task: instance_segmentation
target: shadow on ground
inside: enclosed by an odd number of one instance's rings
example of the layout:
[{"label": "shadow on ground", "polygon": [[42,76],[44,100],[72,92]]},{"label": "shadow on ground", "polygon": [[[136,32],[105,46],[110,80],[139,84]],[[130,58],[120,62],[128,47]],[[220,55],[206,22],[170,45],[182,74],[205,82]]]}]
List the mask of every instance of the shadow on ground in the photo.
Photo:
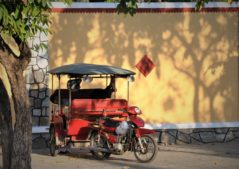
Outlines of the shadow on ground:
[{"label": "shadow on ground", "polygon": [[198,145],[192,144],[175,145],[165,146],[159,146],[159,151],[166,151],[177,152],[186,153],[194,155],[195,154],[199,155],[218,156],[228,158],[239,158],[239,148],[238,150],[239,145],[239,141],[237,140],[226,143],[211,143]]},{"label": "shadow on ground", "polygon": [[[109,159],[103,160],[98,160],[93,157],[90,152],[85,150],[81,150],[78,152],[72,152],[64,153],[60,153],[56,156],[65,156],[78,159],[82,159],[98,163],[107,163],[107,165],[112,165],[116,167],[119,167],[126,166],[131,169],[135,168],[140,169],[161,169],[163,168],[153,167],[155,166],[150,166],[149,163],[140,163],[134,158],[131,159],[124,155],[125,156],[118,155],[120,156],[112,155]],[[49,158],[51,157],[48,149],[36,149],[38,150],[33,150],[33,154],[36,154],[45,156],[49,156]]]}]

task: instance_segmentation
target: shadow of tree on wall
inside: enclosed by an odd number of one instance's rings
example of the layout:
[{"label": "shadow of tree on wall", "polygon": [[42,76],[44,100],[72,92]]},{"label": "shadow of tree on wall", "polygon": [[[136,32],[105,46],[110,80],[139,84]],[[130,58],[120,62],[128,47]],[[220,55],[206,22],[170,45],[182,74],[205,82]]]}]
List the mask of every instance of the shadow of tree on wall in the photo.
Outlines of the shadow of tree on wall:
[{"label": "shadow of tree on wall", "polygon": [[[161,77],[162,75],[161,64],[171,64],[174,70],[186,77],[193,87],[193,96],[191,102],[194,121],[198,122],[208,117],[212,121],[229,120],[233,121],[233,111],[238,110],[238,83],[237,79],[238,67],[238,56],[235,57],[231,56],[233,52],[236,48],[234,43],[235,33],[227,30],[227,24],[232,23],[236,25],[236,21],[232,21],[234,18],[232,13],[228,13],[226,19],[224,14],[200,13],[161,13],[149,14],[155,19],[149,19],[148,14],[137,14],[133,17],[114,14],[100,13],[61,13],[54,17],[52,26],[54,33],[50,42],[50,67],[54,67],[68,63],[84,62],[108,64],[123,67],[126,61],[130,64],[129,69],[134,69],[134,66],[144,54],[148,54],[153,60],[156,66],[156,72],[157,80],[154,85],[162,84]],[[187,99],[173,79],[166,83],[168,89],[172,90],[174,94],[170,94],[162,100],[164,112],[173,111],[177,107],[176,100],[182,100],[181,105]],[[205,103],[206,108],[204,110],[202,102],[206,100],[209,103]],[[138,79],[142,78],[142,74],[138,74]],[[222,111],[223,117],[217,114]],[[171,23],[172,17],[174,22]],[[153,120],[148,121],[153,123]]]},{"label": "shadow of tree on wall", "polygon": [[[239,86],[237,85],[239,80],[234,77],[238,77],[239,73],[239,69],[236,70],[231,67],[231,66],[236,64],[238,67],[239,59],[238,57],[229,57],[226,61],[222,63],[224,68],[224,70],[217,84],[217,88],[222,96],[225,98],[225,102],[223,103],[224,111],[228,113],[224,113],[225,119],[231,119],[233,118],[232,113],[234,113],[233,107],[238,107],[239,103],[238,96],[238,90]],[[237,120],[239,116],[239,115],[238,111],[237,114]]]},{"label": "shadow of tree on wall", "polygon": [[[158,38],[162,35],[154,35],[157,37],[151,39],[150,31],[153,21],[149,21],[149,23],[142,27],[142,20],[146,21],[146,19],[139,17],[135,18],[133,17],[114,14],[100,13],[93,14],[91,13],[86,14],[78,13],[69,14],[61,13],[58,19],[53,21],[53,34],[50,45],[50,57],[55,59],[50,64],[51,67],[55,67],[61,64],[61,65],[67,62],[82,62],[86,60],[89,55],[92,59],[92,63],[98,57],[103,57],[107,59],[102,61],[102,63],[106,62],[116,66],[122,67],[125,60],[128,60],[133,69],[137,62],[136,58],[137,52],[141,52],[142,57],[146,53],[150,52],[152,56],[157,56],[157,53],[152,53],[153,44],[153,40]],[[143,41],[147,39],[152,42],[152,46],[146,46]],[[104,21],[104,16],[112,14],[111,20]],[[159,66],[159,58],[154,57],[154,61]],[[158,66],[157,71],[158,77],[160,74],[160,67]],[[71,54],[77,56],[72,58],[67,57]],[[128,23],[126,26],[122,20]],[[51,51],[52,46],[54,47],[54,51]],[[86,15],[88,19],[84,19],[85,15]],[[74,35],[82,35],[79,37]]]},{"label": "shadow of tree on wall", "polygon": [[[233,39],[235,35],[227,30],[225,25],[228,24],[216,19],[209,15],[207,21],[203,15],[195,22],[191,16],[196,14],[192,14],[184,16],[180,15],[185,18],[180,19],[178,23],[174,23],[175,26],[169,23],[165,23],[164,27],[169,27],[172,29],[170,38],[166,40],[163,46],[175,46],[172,50],[165,52],[161,47],[161,52],[168,56],[171,60],[175,69],[186,76],[192,81],[194,88],[194,96],[192,101],[194,117],[194,122],[200,122],[200,117],[204,114],[209,113],[211,122],[221,120],[226,120],[233,121],[233,115],[238,108],[238,83],[237,79],[238,65],[238,56],[230,56],[232,52],[236,50],[236,45],[229,39]],[[202,97],[200,99],[200,90],[202,90],[204,95],[203,99],[209,99],[209,109],[206,113],[200,110],[200,104]],[[223,98],[222,108],[222,110],[224,117],[217,116],[218,111],[217,106],[220,106],[215,104],[215,100],[219,94]],[[213,81],[208,84],[204,77],[208,74],[214,75],[220,66],[222,68],[222,72],[216,74],[221,74],[216,78],[212,76]],[[179,61],[177,53],[180,49],[181,46],[184,50],[182,58],[181,56],[182,61],[178,62]],[[222,45],[227,45],[227,51],[223,51],[220,47]],[[181,45],[179,48],[176,48],[175,41]],[[195,27],[201,28],[197,32]],[[228,19],[234,19],[229,15]],[[185,37],[185,33],[190,35]],[[188,60],[192,64],[187,64]],[[187,21],[186,25],[182,25]],[[224,16],[222,14],[219,18]],[[228,39],[225,39],[227,35]]]}]

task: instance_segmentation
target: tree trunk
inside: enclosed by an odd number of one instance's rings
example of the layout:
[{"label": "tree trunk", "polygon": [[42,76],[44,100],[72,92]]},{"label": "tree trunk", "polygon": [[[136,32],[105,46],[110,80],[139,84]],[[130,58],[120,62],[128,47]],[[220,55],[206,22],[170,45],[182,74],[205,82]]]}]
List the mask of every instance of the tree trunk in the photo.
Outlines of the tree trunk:
[{"label": "tree trunk", "polygon": [[[11,88],[12,95],[12,99],[14,106],[16,118],[16,122],[11,130],[12,125],[11,120],[6,120],[6,118],[2,118],[3,124],[7,125],[6,126],[7,130],[2,133],[10,137],[6,139],[6,142],[2,145],[3,153],[3,162],[4,160],[3,167],[5,169],[31,169],[31,146],[32,142],[31,135],[31,115],[29,103],[28,98],[26,91],[25,79],[23,75],[23,72],[26,68],[30,60],[31,56],[30,49],[24,42],[19,45],[21,53],[20,57],[14,56],[10,50],[6,45],[1,47],[0,48],[0,61],[5,68],[9,81]],[[10,104],[5,104],[5,112],[9,113],[10,108]],[[5,88],[0,85],[0,91],[4,93]],[[4,104],[4,100],[0,100],[2,105]],[[8,97],[4,98],[9,102]],[[3,110],[0,113],[3,114]]]},{"label": "tree trunk", "polygon": [[26,94],[25,78],[23,76],[23,72],[19,71],[20,72],[12,72],[8,71],[8,74],[12,77],[9,77],[10,84],[12,85],[12,92],[15,110],[16,112],[16,123],[14,128],[13,137],[12,157],[12,164],[11,168],[14,169],[20,169],[18,168],[30,169],[31,167],[31,142],[32,144],[31,135],[31,116],[29,104],[28,100],[28,96]]},{"label": "tree trunk", "polygon": [[10,103],[7,92],[4,85],[2,80],[0,78],[0,126],[1,136],[2,154],[5,154],[1,157],[3,157],[2,162],[3,160],[3,167],[8,169],[9,167],[10,169],[11,161],[11,146],[13,141],[12,139],[13,137],[11,117]]}]

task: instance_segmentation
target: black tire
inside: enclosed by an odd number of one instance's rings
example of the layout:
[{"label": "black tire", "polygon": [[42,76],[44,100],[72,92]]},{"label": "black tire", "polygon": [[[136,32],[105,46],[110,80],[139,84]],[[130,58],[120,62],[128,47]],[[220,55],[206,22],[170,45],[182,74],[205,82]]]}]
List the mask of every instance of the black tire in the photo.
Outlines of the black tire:
[{"label": "black tire", "polygon": [[49,131],[50,135],[50,140],[49,145],[50,155],[52,156],[56,156],[58,151],[57,150],[56,142],[55,129],[53,126],[51,126]]},{"label": "black tire", "polygon": [[[94,132],[93,134],[92,132],[91,139],[91,147],[94,148],[106,148],[106,149],[108,148],[107,144],[107,140],[106,140],[96,132]],[[91,150],[92,155],[97,159],[100,160],[108,159],[110,157],[111,153],[107,152],[103,152],[95,150]],[[99,138],[99,142],[98,140]]]},{"label": "black tire", "polygon": [[144,150],[141,150],[140,146],[138,141],[136,141],[135,149],[134,150],[134,154],[137,160],[142,163],[146,163],[151,161],[156,157],[158,150],[157,145],[155,141],[152,137],[148,135],[145,135],[141,137],[142,146],[144,147]]}]

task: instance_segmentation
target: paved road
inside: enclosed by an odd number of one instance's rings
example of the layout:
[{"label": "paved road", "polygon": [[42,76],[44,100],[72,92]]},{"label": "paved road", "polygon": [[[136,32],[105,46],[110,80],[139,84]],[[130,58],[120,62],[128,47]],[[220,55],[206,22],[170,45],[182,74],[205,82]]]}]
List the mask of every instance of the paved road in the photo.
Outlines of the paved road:
[{"label": "paved road", "polygon": [[[239,169],[239,142],[235,142],[233,143],[214,144],[200,145],[162,146],[158,147],[160,148],[157,158],[153,162],[145,164],[138,163],[134,157],[133,153],[127,153],[121,156],[114,156],[110,157],[110,159],[102,161],[95,160],[91,155],[91,154],[83,152],[79,153],[63,154],[53,157],[49,156],[47,149],[41,150],[35,150],[32,154],[32,168],[35,169],[227,169]],[[1,167],[1,160],[0,165]]]}]

